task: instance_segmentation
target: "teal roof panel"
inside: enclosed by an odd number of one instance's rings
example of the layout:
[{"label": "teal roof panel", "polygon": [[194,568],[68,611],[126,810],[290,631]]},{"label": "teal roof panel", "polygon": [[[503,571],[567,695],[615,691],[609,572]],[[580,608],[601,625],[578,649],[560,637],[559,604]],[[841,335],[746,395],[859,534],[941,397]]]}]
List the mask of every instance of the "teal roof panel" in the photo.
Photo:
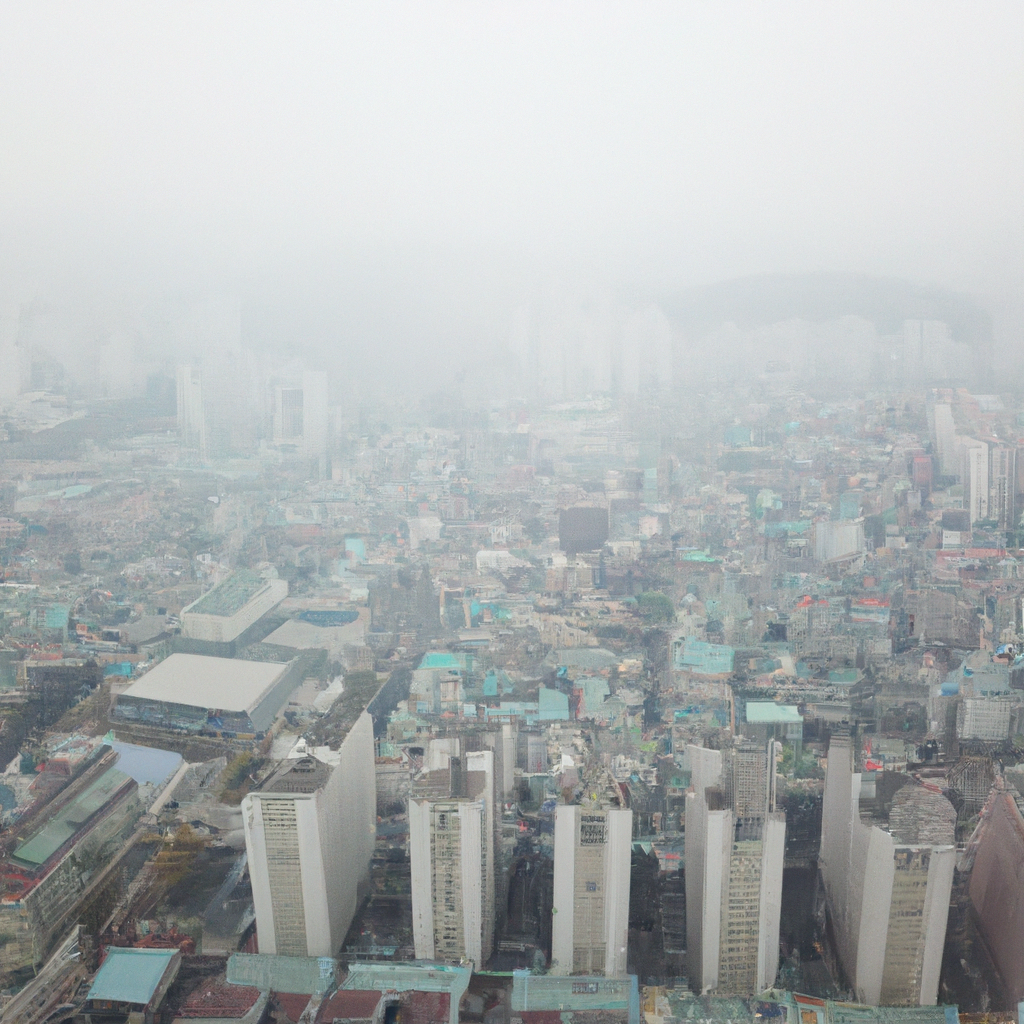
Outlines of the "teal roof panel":
[{"label": "teal roof panel", "polygon": [[52,817],[45,825],[14,850],[12,859],[25,866],[35,868],[43,864],[82,828],[101,808],[107,804],[130,778],[127,774],[116,768],[110,768],[81,792],[78,797]]},{"label": "teal roof panel", "polygon": [[178,950],[161,950],[112,947],[108,949],[106,957],[95,978],[88,994],[88,999],[145,1005],[149,1003],[178,953]]},{"label": "teal roof panel", "polygon": [[796,706],[778,704],[772,701],[748,701],[746,705],[746,721],[751,724],[791,724],[802,723],[803,719]]}]

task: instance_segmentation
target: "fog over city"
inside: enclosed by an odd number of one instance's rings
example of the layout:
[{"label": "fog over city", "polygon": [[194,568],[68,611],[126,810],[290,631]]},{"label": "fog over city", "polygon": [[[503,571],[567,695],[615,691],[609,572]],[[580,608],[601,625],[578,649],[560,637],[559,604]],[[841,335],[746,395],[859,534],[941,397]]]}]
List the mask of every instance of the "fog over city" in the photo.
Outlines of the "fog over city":
[{"label": "fog over city", "polygon": [[[59,311],[60,326],[36,325],[34,341],[60,358],[112,331],[128,330],[143,357],[154,362],[189,345],[188,333],[154,325],[212,302],[240,305],[242,345],[312,355],[376,388],[442,383],[454,357],[485,391],[511,372],[506,356],[522,318],[619,323],[686,290],[754,275],[838,273],[888,278],[969,295],[992,315],[1000,344],[1019,338],[1024,218],[1024,70],[1018,57],[1024,17],[1017,4],[648,4],[638,9],[611,4],[281,5],[9,4],[0,41],[0,271],[0,294],[7,323],[28,305]],[[672,324],[676,345],[699,341]]]},{"label": "fog over city", "polygon": [[604,0],[71,2],[0,0],[0,1024],[1024,1024],[1024,6],[1019,2],[608,2]]}]

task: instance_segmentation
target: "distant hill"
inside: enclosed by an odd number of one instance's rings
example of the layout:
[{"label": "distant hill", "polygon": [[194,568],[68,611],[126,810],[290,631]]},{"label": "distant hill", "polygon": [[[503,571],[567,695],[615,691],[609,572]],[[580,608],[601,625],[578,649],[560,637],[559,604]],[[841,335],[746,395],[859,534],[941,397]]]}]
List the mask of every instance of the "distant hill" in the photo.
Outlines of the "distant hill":
[{"label": "distant hill", "polygon": [[898,333],[907,319],[944,321],[948,326],[954,340],[984,352],[992,346],[992,318],[979,304],[967,296],[944,289],[920,287],[898,279],[846,274],[814,274],[806,275],[761,275],[726,281],[709,286],[682,290],[662,297],[660,305],[671,322],[691,338],[699,337],[730,321],[745,330],[796,319],[823,323],[847,316],[858,316],[873,323],[879,334]]}]

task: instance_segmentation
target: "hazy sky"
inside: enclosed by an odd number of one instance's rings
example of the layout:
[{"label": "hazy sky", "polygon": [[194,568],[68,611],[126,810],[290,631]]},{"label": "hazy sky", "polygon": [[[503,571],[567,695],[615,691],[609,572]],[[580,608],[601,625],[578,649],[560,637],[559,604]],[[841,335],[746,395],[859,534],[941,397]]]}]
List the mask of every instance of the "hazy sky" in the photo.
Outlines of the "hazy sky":
[{"label": "hazy sky", "polygon": [[552,274],[658,288],[768,271],[858,270],[992,293],[1019,293],[1024,256],[1024,4],[1012,2],[685,3],[188,3],[54,3],[6,0],[0,34],[0,270],[9,291],[233,288],[293,307],[360,308],[357,319],[385,319],[408,304],[454,320]]}]

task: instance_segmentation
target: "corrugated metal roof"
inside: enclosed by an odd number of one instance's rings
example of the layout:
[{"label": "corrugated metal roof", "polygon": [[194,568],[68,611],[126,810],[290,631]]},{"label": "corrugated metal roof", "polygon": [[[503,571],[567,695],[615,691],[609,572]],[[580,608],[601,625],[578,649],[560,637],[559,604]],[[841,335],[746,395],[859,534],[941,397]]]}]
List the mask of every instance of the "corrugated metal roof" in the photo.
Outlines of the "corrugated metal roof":
[{"label": "corrugated metal roof", "polygon": [[235,953],[229,957],[226,976],[230,984],[254,986],[262,990],[271,990],[278,992],[310,994],[329,990],[334,983],[336,966],[334,961],[328,958],[297,957],[257,954]]},{"label": "corrugated metal roof", "polygon": [[178,950],[162,950],[123,948],[110,948],[88,994],[88,999],[147,1005],[152,998],[173,960],[178,954]]},{"label": "corrugated metal roof", "polygon": [[232,712],[249,712],[256,708],[288,668],[287,664],[241,660],[175,653],[149,671],[125,691],[123,696]]}]

